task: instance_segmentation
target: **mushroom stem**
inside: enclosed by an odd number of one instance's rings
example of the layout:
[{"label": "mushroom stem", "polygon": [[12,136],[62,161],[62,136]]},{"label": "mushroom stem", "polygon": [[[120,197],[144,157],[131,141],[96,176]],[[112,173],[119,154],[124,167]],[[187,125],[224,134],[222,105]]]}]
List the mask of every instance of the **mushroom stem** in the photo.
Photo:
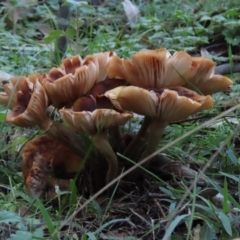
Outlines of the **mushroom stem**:
[{"label": "mushroom stem", "polygon": [[124,143],[122,137],[122,136],[119,125],[115,125],[111,127],[110,127],[109,131],[110,135],[110,140],[112,147],[115,152],[118,151],[119,151],[121,145],[122,146]]},{"label": "mushroom stem", "polygon": [[[147,145],[144,151],[141,156],[141,159],[145,158],[152,154],[157,148],[161,139],[165,128],[168,124],[168,122],[159,120],[160,119],[152,119],[152,121],[147,132]],[[149,162],[148,160],[143,167],[147,167]],[[140,162],[140,159],[139,160]]]},{"label": "mushroom stem", "polygon": [[[147,131],[146,142],[147,143],[146,147],[141,156],[138,160],[138,162],[152,154],[157,148],[160,141],[165,128],[169,122],[161,121],[158,119],[152,119],[152,120]],[[139,168],[138,168],[134,170],[131,175],[131,180],[136,180],[142,172],[143,170]],[[142,166],[147,169],[149,164],[149,160],[142,165]]]},{"label": "mushroom stem", "polygon": [[140,153],[143,149],[146,143],[145,138],[147,130],[150,124],[152,119],[149,117],[145,116],[142,124],[138,132],[133,139],[130,144],[129,144],[124,152],[124,154],[125,156],[134,160],[135,158],[136,160]]},{"label": "mushroom stem", "polygon": [[107,184],[111,182],[117,175],[118,171],[118,161],[116,156],[112,148],[107,139],[107,132],[105,131],[101,132],[96,135],[92,136],[92,138],[94,141],[96,147],[99,151],[106,159],[108,163],[108,169],[106,178],[106,182]]}]

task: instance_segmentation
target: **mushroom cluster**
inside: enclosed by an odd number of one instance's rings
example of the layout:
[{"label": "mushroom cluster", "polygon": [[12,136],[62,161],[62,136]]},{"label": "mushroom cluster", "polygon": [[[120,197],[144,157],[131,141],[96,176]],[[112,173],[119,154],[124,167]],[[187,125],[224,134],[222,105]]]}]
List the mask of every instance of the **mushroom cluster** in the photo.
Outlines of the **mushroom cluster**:
[{"label": "mushroom cluster", "polygon": [[[63,165],[65,169],[75,169],[75,174],[83,162],[89,163],[90,169],[95,173],[101,170],[95,168],[105,161],[108,165],[105,173],[105,184],[111,182],[117,175],[120,170],[116,152],[120,152],[137,162],[155,151],[158,146],[165,127],[172,122],[185,119],[196,113],[213,107],[213,100],[210,94],[225,90],[233,83],[226,77],[214,74],[215,63],[210,59],[199,57],[192,57],[184,51],[177,52],[172,55],[164,48],[155,50],[143,50],[133,55],[130,60],[121,59],[112,51],[89,55],[84,59],[77,55],[71,58],[66,58],[58,68],[52,68],[48,73],[17,77],[12,78],[9,83],[3,86],[5,92],[0,92],[0,103],[6,106],[10,109],[5,119],[9,122],[20,127],[29,127],[38,126],[52,141],[58,141],[57,146],[65,146],[64,151],[73,151],[74,157],[63,154],[66,162],[48,154],[38,152],[33,155],[29,154],[32,145],[31,141],[22,149],[23,161],[23,175],[26,186],[34,194],[42,195],[46,188],[43,183],[44,175],[48,182],[56,182],[56,179],[65,179],[59,172],[59,166]],[[143,115],[144,119],[138,133],[127,142],[122,133],[120,127],[134,117],[134,113]],[[46,112],[51,105],[59,111],[63,121],[57,121],[51,118]],[[51,166],[53,174],[52,179],[46,170],[47,165]],[[83,141],[82,136],[87,136],[90,141]],[[33,143],[37,146],[39,141],[35,139]],[[43,146],[45,141],[40,141]],[[59,147],[54,147],[57,152]],[[64,181],[63,188],[67,185]]]}]

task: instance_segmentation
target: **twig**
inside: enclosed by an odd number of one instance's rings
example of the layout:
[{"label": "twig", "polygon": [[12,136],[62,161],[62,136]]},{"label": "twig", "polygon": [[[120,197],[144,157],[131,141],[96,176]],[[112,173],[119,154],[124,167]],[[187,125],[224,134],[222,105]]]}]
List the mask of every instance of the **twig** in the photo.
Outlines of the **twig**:
[{"label": "twig", "polygon": [[158,199],[154,198],[154,202],[155,202],[159,209],[162,214],[163,218],[166,218],[166,215],[161,206],[157,200]]},{"label": "twig", "polygon": [[[191,118],[175,122],[171,122],[169,125],[177,124],[181,124],[182,123],[195,121],[208,118],[216,117],[218,114],[207,114],[204,116],[197,117],[195,118]],[[234,115],[225,115],[227,116],[223,116],[222,118],[231,117],[237,117]],[[236,101],[236,103],[235,106],[237,103]]]},{"label": "twig", "polygon": [[232,73],[240,72],[240,63],[234,63],[232,66],[228,63],[224,63],[224,64],[216,66],[215,71],[218,74],[224,75]]},{"label": "twig", "polygon": [[130,211],[144,222],[145,222],[148,228],[151,228],[152,227],[151,223],[147,221],[147,220],[137,213],[132,209],[130,207]]}]

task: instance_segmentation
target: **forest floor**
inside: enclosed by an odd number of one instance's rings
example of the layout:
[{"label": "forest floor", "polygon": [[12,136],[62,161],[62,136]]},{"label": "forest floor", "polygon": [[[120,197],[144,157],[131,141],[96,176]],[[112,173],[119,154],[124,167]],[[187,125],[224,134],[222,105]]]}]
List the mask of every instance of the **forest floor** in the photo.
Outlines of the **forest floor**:
[{"label": "forest floor", "polygon": [[[68,37],[68,46],[65,56],[69,57],[79,54],[83,57],[89,54],[105,51],[114,50],[120,57],[127,58],[141,49],[167,48],[171,53],[180,50],[187,51],[190,55],[209,57],[217,63],[216,72],[226,75],[235,82],[228,91],[214,94],[214,108],[203,112],[187,120],[171,124],[167,127],[159,147],[158,158],[170,158],[171,164],[159,164],[155,158],[151,163],[149,170],[145,172],[143,177],[136,182],[120,182],[115,195],[110,198],[99,197],[90,201],[79,194],[76,201],[69,207],[60,203],[58,207],[48,202],[33,199],[24,187],[21,172],[21,159],[19,152],[26,141],[39,134],[38,128],[24,129],[12,126],[5,121],[6,109],[0,106],[0,233],[1,239],[79,239],[83,240],[106,239],[118,240],[155,239],[171,240],[232,239],[240,236],[240,165],[239,110],[238,105],[240,101],[239,95],[240,25],[240,8],[236,1],[230,0],[203,1],[181,0],[166,1],[162,0],[142,1],[133,1],[140,11],[135,22],[129,22],[122,4],[115,0],[105,1],[104,5],[94,6],[79,1],[69,0],[71,7],[69,29],[65,32],[57,29],[58,1],[41,1],[27,0],[11,1],[0,2],[0,82],[12,76],[26,75],[36,72],[46,72],[54,66],[54,40],[63,35]],[[129,128],[134,134],[140,125],[141,119],[131,123]]]}]

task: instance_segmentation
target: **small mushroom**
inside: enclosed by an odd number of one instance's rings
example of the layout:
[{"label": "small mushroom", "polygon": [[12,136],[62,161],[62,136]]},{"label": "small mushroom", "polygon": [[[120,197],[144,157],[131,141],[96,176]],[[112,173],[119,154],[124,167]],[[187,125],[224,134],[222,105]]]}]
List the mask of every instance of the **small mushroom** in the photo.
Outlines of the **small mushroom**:
[{"label": "small mushroom", "polygon": [[120,113],[110,109],[97,109],[92,112],[86,111],[82,111],[76,112],[72,110],[68,109],[61,109],[60,113],[64,121],[68,123],[70,127],[77,131],[81,133],[89,134],[93,140],[95,145],[101,154],[105,157],[108,162],[109,168],[107,173],[106,182],[108,183],[112,181],[116,177],[118,169],[118,161],[116,156],[111,146],[108,141],[107,136],[108,132],[106,131],[112,126],[125,124],[133,115],[130,113]]},{"label": "small mushroom", "polygon": [[[109,91],[104,94],[118,110],[131,111],[146,116],[147,122],[144,127],[144,130],[140,130],[140,137],[147,137],[147,145],[141,157],[145,157],[154,152],[161,138],[164,128],[171,122],[185,119],[191,115],[202,110],[212,108],[213,106],[213,102],[211,96],[202,96],[191,90],[181,87],[174,87],[171,91],[171,89],[149,90],[133,86],[129,86],[125,87],[118,87]],[[137,143],[140,140],[134,140],[135,147],[130,142],[127,153],[125,150],[126,157],[133,157],[136,152],[132,152],[137,148],[137,156],[142,149]],[[136,138],[140,138],[138,134]]]}]

